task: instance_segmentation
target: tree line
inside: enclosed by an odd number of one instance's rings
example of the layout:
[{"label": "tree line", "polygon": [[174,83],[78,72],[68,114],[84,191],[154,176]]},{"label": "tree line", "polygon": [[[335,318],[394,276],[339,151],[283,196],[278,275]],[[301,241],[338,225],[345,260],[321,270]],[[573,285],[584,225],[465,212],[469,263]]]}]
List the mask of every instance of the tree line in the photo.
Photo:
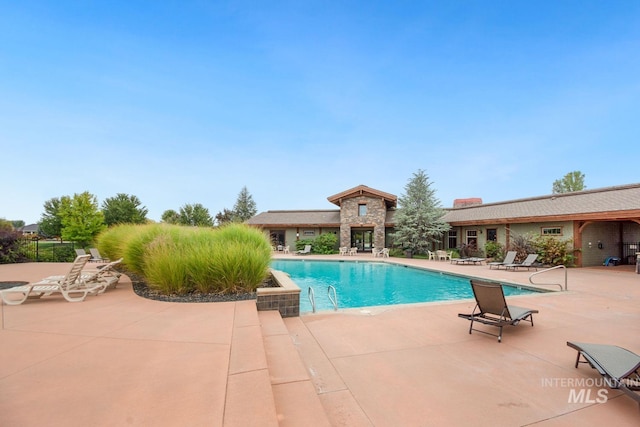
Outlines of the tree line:
[{"label": "tree line", "polygon": [[[93,241],[95,237],[107,227],[119,224],[143,224],[152,221],[147,218],[148,210],[141,202],[137,196],[119,193],[115,196],[105,199],[100,207],[97,197],[86,191],[72,196],[53,197],[45,202],[39,225],[40,234],[47,237],[58,237],[64,240],[77,242],[82,245],[86,245]],[[199,203],[182,205],[177,211],[170,209],[165,211],[162,215],[162,222],[181,225],[210,227],[214,226],[214,218],[209,214],[209,210]],[[256,205],[246,187],[243,187],[232,210],[224,209],[215,216],[216,225],[222,225],[228,222],[242,222],[247,220],[257,213]]]}]

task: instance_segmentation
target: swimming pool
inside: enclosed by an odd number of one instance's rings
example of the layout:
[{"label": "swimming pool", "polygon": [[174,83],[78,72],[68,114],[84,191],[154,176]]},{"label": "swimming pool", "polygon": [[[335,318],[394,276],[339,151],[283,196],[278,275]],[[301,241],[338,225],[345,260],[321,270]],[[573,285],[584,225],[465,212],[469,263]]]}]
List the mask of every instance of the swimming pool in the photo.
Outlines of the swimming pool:
[{"label": "swimming pool", "polygon": [[[333,306],[327,294],[328,285],[333,285],[336,289],[339,308],[350,308],[453,300],[473,298],[469,278],[411,267],[380,262],[346,261],[272,260],[271,267],[289,274],[291,278],[301,289],[300,312],[311,312],[312,308],[308,298],[308,288],[313,287],[317,310],[333,310]],[[505,296],[536,293],[532,289],[508,286],[504,286]]]}]

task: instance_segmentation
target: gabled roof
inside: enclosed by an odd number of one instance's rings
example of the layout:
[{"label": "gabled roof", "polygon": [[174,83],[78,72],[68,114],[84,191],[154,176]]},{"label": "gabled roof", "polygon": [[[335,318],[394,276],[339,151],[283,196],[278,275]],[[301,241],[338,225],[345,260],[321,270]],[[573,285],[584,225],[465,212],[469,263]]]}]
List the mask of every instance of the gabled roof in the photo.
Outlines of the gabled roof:
[{"label": "gabled roof", "polygon": [[387,208],[396,206],[397,202],[397,198],[395,195],[377,190],[364,185],[360,185],[332,196],[328,197],[328,201],[339,206],[341,205],[342,200],[364,195],[367,196],[377,198],[381,198],[385,201]]},{"label": "gabled roof", "polygon": [[305,226],[326,227],[340,227],[340,210],[272,210],[260,213],[247,221],[248,225],[258,225],[264,227]]},{"label": "gabled roof", "polygon": [[458,225],[535,222],[546,221],[575,220],[640,220],[640,184],[631,184],[583,191],[555,194],[545,196],[493,203],[450,209],[442,219],[453,225]]}]

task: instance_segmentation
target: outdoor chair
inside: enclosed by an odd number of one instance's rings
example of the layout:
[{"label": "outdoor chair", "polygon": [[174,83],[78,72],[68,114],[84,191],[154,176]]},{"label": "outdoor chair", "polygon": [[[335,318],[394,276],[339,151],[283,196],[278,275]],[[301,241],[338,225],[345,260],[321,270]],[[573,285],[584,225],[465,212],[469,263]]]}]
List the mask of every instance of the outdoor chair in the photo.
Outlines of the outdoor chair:
[{"label": "outdoor chair", "polygon": [[[121,274],[112,268],[114,267],[122,262],[122,258],[101,266],[96,269],[91,271],[83,270],[78,277],[77,281],[80,286],[94,288],[96,293],[103,293],[105,290],[115,288],[120,278]],[[42,282],[55,282],[61,280],[65,276],[50,276],[42,280]]]},{"label": "outdoor chair", "polygon": [[311,253],[311,245],[305,245],[304,249],[299,251],[295,252],[295,254],[302,255]]},{"label": "outdoor chair", "polygon": [[511,270],[515,271],[519,268],[527,268],[528,271],[531,267],[537,270],[537,264],[535,264],[538,256],[537,254],[528,254],[525,260],[521,263],[515,263],[505,264],[504,266],[507,270]]},{"label": "outdoor chair", "polygon": [[508,251],[503,261],[499,262],[491,262],[487,264],[490,268],[491,270],[494,266],[498,269],[506,265],[513,264],[515,260],[516,254],[517,256],[517,251]]},{"label": "outdoor chair", "polygon": [[77,256],[83,256],[88,254],[86,253],[85,249],[80,248],[82,249],[75,249],[76,255]]},{"label": "outdoor chair", "polygon": [[[509,325],[513,326],[517,325],[520,321],[526,321],[530,322],[533,328],[533,314],[539,311],[506,304],[502,285],[497,283],[485,282],[477,280],[471,280],[471,285],[476,302],[476,306],[471,314],[459,314],[457,315],[470,321],[469,335],[473,330],[497,337],[499,342],[501,342],[502,336],[502,328]],[[497,335],[486,331],[473,328],[475,321],[490,326],[497,327],[499,331]]]},{"label": "outdoor chair", "polygon": [[[30,297],[35,298],[39,298],[45,295],[50,295],[59,292],[68,302],[79,302],[84,300],[88,294],[97,292],[102,285],[96,284],[85,286],[78,280],[83,268],[91,255],[84,255],[76,258],[67,274],[60,279],[50,281],[44,280],[26,285],[15,287],[0,291],[0,296],[6,305],[20,305]],[[9,296],[18,295],[18,299],[14,299]]]},{"label": "outdoor chair", "polygon": [[97,248],[90,248],[89,250],[91,255],[90,262],[107,262],[111,261],[107,258],[103,258],[100,254]]},{"label": "outdoor chair", "polygon": [[[624,348],[612,345],[581,343],[568,341],[566,345],[578,351],[575,366],[577,369],[579,363],[587,363],[593,368],[597,370],[603,377],[610,388],[619,390],[638,402],[640,409],[640,356]],[[584,361],[580,361],[581,355]]]}]

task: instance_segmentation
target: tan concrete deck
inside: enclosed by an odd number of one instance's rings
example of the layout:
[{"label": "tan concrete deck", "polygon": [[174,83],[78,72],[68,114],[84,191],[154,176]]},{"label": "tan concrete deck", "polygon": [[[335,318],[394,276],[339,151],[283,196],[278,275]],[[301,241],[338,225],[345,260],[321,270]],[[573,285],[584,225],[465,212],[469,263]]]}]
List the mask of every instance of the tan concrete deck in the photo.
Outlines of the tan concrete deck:
[{"label": "tan concrete deck", "polygon": [[[47,297],[17,306],[0,306],[0,426],[112,426],[116,425],[191,426],[301,425],[392,426],[458,425],[491,426],[640,425],[640,408],[633,400],[612,389],[607,391],[607,403],[570,403],[570,381],[601,378],[586,366],[574,369],[575,351],[566,346],[566,340],[615,344],[640,353],[640,276],[623,267],[569,270],[569,292],[509,298],[509,303],[539,309],[533,329],[527,323],[505,329],[502,344],[493,337],[478,333],[468,334],[468,322],[457,317],[458,312],[471,312],[472,301],[347,310],[336,313],[310,314],[282,320],[272,312],[257,314],[254,302],[194,304],[169,303],[145,300],[135,295],[125,278],[117,288],[79,303],[68,303],[60,297]],[[434,269],[523,284],[528,283],[529,273],[492,270],[485,266],[452,265],[443,261],[401,260],[408,263]],[[37,279],[66,271],[65,264],[0,265],[0,281]],[[564,272],[557,270],[539,278],[543,281],[558,281]],[[597,399],[598,386],[589,388],[591,401]],[[371,259],[361,254],[356,259]]]}]

